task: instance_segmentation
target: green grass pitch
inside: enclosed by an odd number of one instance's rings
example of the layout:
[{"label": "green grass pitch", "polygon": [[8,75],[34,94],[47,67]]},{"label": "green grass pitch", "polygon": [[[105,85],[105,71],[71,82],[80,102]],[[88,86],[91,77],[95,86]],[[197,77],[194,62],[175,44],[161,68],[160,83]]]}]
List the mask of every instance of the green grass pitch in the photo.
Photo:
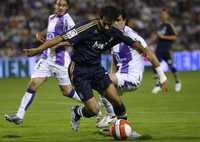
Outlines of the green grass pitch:
[{"label": "green grass pitch", "polygon": [[[81,127],[79,132],[72,132],[70,125],[70,109],[76,102],[62,96],[54,79],[50,79],[38,90],[37,95],[32,105],[26,115],[23,126],[18,126],[9,123],[4,120],[4,113],[10,114],[15,113],[26,88],[29,79],[0,79],[0,142],[80,142],[106,142],[115,141],[112,137],[104,136],[99,134],[95,126],[95,118],[81,120]],[[129,120],[137,131],[143,134],[148,134],[154,137],[150,140],[138,140],[136,141],[161,142],[200,142],[200,72],[181,72],[180,75],[183,85],[183,90],[179,93],[175,93],[174,88],[174,81],[171,74],[166,74],[169,78],[170,89],[168,95],[161,94],[153,95],[151,94],[151,90],[154,83],[152,72],[145,72],[143,81],[141,86],[137,91],[126,93],[123,97],[128,112]],[[130,142],[135,140],[126,140]]]}]

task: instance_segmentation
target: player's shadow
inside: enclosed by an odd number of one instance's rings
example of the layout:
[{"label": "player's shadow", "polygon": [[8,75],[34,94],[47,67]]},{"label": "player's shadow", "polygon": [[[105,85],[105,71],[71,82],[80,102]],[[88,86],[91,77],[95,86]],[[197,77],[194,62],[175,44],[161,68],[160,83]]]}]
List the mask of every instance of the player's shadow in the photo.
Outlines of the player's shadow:
[{"label": "player's shadow", "polygon": [[[153,138],[151,135],[147,134],[143,135],[141,138],[135,139],[128,138],[127,140],[119,140],[122,141],[134,141],[132,140],[137,141],[146,141],[154,139]],[[105,134],[104,134],[100,132],[97,131],[92,133],[97,134],[99,134],[103,136],[101,140],[102,141],[107,141],[105,142],[109,141],[110,142],[115,141],[117,140],[112,137],[112,136]],[[105,137],[107,138],[109,139],[105,139]]]},{"label": "player's shadow", "polygon": [[6,135],[2,136],[2,138],[20,138],[22,136],[11,134]]}]

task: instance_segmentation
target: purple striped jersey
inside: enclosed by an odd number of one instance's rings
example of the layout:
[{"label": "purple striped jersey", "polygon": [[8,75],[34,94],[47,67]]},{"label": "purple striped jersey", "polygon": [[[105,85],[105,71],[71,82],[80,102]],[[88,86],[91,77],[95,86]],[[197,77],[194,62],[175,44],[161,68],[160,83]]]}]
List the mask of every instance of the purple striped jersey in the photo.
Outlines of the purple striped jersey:
[{"label": "purple striped jersey", "polygon": [[[67,12],[66,14],[60,17],[58,17],[54,14],[49,16],[48,20],[48,24],[46,37],[46,41],[50,40],[59,35],[61,35],[75,26],[75,24],[72,18],[71,17]],[[55,48],[50,48],[44,51],[43,52],[41,56],[43,59],[47,59],[54,62],[59,65],[64,66],[69,64],[70,60],[71,60],[68,52],[65,48],[61,46],[61,47],[54,49]]]},{"label": "purple striped jersey", "polygon": [[[137,72],[140,74],[143,72],[144,68],[144,59],[142,55],[141,55],[135,50],[131,47],[123,43],[122,43],[115,45],[112,49],[112,53],[114,56],[117,62],[117,65],[120,73],[125,74],[130,74],[136,72]],[[127,26],[125,26],[123,30],[124,34],[133,39],[133,40],[140,41],[140,42],[146,49],[147,45],[143,38],[140,36],[134,31],[129,27]]]}]

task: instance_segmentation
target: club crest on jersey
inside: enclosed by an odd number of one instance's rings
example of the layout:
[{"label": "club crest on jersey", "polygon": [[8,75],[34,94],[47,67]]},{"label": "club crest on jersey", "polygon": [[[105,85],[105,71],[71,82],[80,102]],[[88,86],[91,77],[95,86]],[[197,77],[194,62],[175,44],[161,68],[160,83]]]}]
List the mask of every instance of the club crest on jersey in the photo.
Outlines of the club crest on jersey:
[{"label": "club crest on jersey", "polygon": [[48,40],[55,38],[54,37],[54,33],[48,32],[46,38]]}]

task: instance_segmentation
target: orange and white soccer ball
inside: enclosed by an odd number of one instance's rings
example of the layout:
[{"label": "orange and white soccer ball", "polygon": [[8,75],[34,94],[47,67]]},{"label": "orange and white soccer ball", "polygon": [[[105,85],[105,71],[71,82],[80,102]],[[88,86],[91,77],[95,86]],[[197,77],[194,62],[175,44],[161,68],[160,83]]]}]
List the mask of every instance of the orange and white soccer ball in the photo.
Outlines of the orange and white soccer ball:
[{"label": "orange and white soccer ball", "polygon": [[132,133],[132,128],[130,124],[127,120],[121,119],[117,119],[116,121],[112,123],[110,131],[111,131],[111,135],[116,139],[121,140],[126,140]]}]

